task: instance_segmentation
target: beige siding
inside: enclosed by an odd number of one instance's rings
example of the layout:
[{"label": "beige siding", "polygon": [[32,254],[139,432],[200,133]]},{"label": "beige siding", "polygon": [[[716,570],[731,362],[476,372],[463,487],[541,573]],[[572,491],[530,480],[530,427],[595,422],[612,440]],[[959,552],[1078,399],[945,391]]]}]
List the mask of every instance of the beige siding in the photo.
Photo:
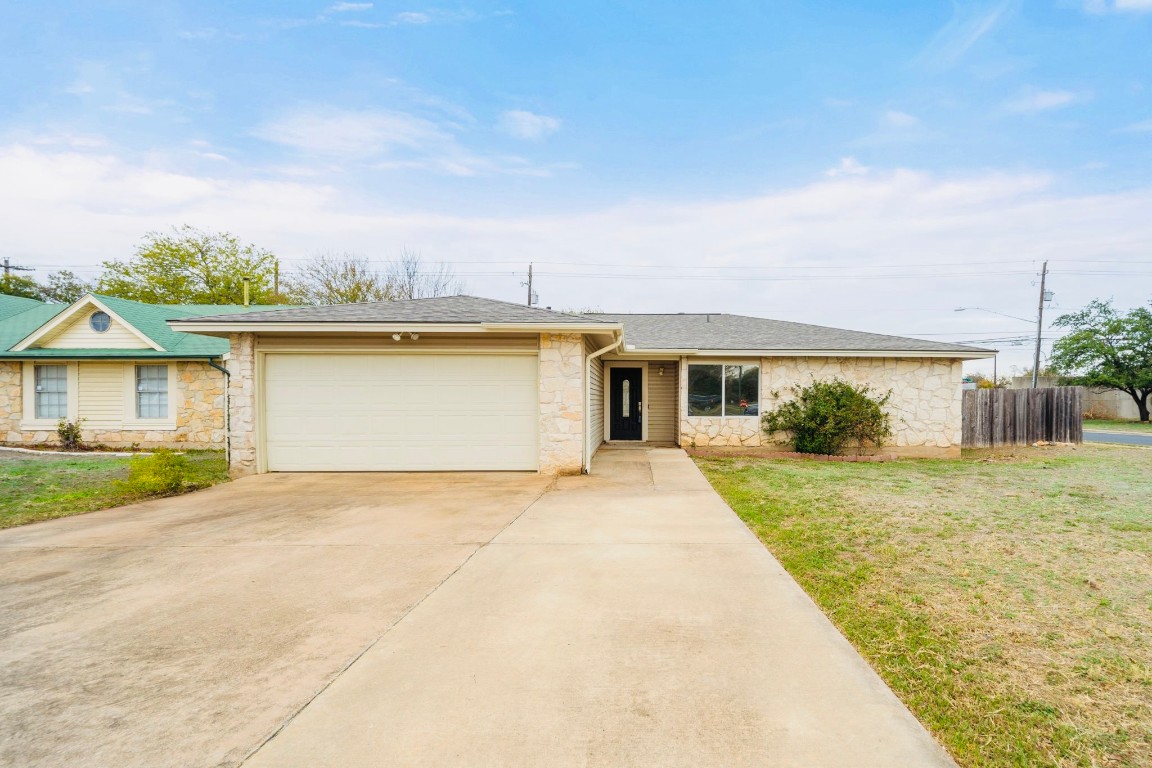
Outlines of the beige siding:
[{"label": "beige siding", "polygon": [[331,337],[317,336],[258,336],[257,347],[260,351],[298,351],[361,350],[404,353],[426,351],[524,351],[537,350],[539,346],[539,335],[519,336],[496,334],[480,336],[435,335],[422,335],[416,340],[411,340],[406,334],[401,341],[394,341],[391,335],[366,335]]},{"label": "beige siding", "polygon": [[[604,362],[602,356],[591,361],[589,382],[590,394],[589,428],[591,444],[593,455],[604,440],[605,387],[604,382]],[[585,344],[586,354],[591,354],[597,350],[597,345],[591,337],[585,337]]]},{"label": "beige siding", "polygon": [[678,408],[678,363],[674,361],[649,361],[648,366],[648,402],[646,406],[648,417],[648,442],[670,443],[677,442]]},{"label": "beige siding", "polygon": [[84,429],[119,429],[126,415],[124,411],[125,399],[125,362],[96,363],[82,362],[78,364],[78,416],[84,420]]},{"label": "beige siding", "polygon": [[113,319],[108,330],[102,333],[94,332],[89,325],[89,318],[96,309],[92,307],[91,311],[85,311],[70,322],[55,331],[48,337],[39,341],[35,346],[43,348],[80,349],[112,348],[117,349],[137,349],[150,347],[124,325]]}]

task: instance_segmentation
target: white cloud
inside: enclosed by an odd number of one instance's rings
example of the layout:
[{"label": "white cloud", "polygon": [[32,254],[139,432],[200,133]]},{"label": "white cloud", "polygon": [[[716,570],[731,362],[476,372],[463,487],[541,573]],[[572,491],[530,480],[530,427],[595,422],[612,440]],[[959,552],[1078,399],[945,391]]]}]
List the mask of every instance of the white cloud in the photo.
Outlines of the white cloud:
[{"label": "white cloud", "polygon": [[295,112],[264,124],[252,132],[254,136],[308,155],[324,156],[383,169],[423,169],[454,176],[467,176],[497,174],[550,175],[550,169],[533,165],[518,157],[487,155],[467,149],[454,134],[458,126],[396,111],[350,111],[322,108]]},{"label": "white cloud", "polygon": [[333,13],[361,12],[370,10],[375,6],[370,2],[336,2],[327,9],[328,12]]},{"label": "white cloud", "polygon": [[901,111],[893,110],[887,110],[883,116],[883,123],[890,128],[905,129],[916,127],[920,124],[920,120],[915,116]]},{"label": "white cloud", "polygon": [[983,38],[990,33],[1019,7],[1020,0],[1001,0],[997,2],[963,2],[953,3],[953,15],[950,21],[933,36],[917,58],[921,64],[933,69],[946,69],[954,66]]},{"label": "white cloud", "polygon": [[429,14],[421,12],[402,12],[396,14],[392,20],[398,24],[414,24],[418,25],[431,23],[432,18]]},{"label": "white cloud", "polygon": [[853,157],[845,157],[840,160],[838,165],[825,171],[824,175],[831,178],[846,176],[859,176],[866,175],[870,169],[862,164]]},{"label": "white cloud", "polygon": [[1069,106],[1082,99],[1075,92],[1060,90],[1036,90],[1028,92],[1021,96],[1006,103],[1005,107],[1012,112],[1028,114],[1057,109]]},{"label": "white cloud", "polygon": [[498,123],[499,128],[505,133],[516,138],[531,141],[539,141],[559,130],[562,122],[557,118],[522,110],[511,110],[501,113]]},{"label": "white cloud", "polygon": [[[287,268],[319,250],[350,250],[387,260],[404,244],[432,259],[455,262],[471,293],[518,302],[523,268],[536,261],[537,288],[546,307],[594,306],[621,311],[725,311],[905,335],[958,331],[979,339],[1006,327],[950,310],[956,306],[981,306],[1025,316],[1035,301],[1032,273],[1040,260],[1052,260],[1050,283],[1064,307],[1075,308],[1095,297],[1114,297],[1121,307],[1145,304],[1147,278],[1065,274],[1071,263],[1083,259],[1145,260],[1152,235],[1152,188],[1072,196],[1044,175],[993,173],[948,178],[905,169],[841,175],[741,199],[676,201],[647,200],[554,214],[491,216],[414,209],[400,192],[392,201],[365,192],[302,176],[289,179],[262,169],[241,169],[231,178],[223,162],[210,173],[196,175],[126,158],[107,148],[89,151],[10,144],[0,146],[0,178],[20,180],[0,187],[0,242],[24,263],[36,265],[88,265],[131,252],[143,233],[181,223],[232,231],[281,255]],[[831,279],[797,281],[782,278],[813,274]],[[590,261],[619,267],[581,268]],[[1016,362],[1006,355],[1000,369]]]},{"label": "white cloud", "polygon": [[1152,12],[1152,0],[1087,0],[1084,4],[1085,10],[1091,13],[1106,13],[1110,12],[1121,13],[1139,13]]},{"label": "white cloud", "polygon": [[1128,125],[1121,129],[1119,129],[1123,132],[1145,133],[1152,132],[1152,119],[1150,119]]}]

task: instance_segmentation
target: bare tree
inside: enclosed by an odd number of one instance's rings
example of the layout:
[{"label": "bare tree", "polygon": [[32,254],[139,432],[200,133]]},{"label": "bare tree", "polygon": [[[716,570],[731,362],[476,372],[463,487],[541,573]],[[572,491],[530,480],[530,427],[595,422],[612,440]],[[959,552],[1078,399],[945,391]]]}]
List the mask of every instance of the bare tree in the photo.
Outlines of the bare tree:
[{"label": "bare tree", "polygon": [[287,280],[284,292],[292,303],[326,305],[391,300],[399,297],[393,289],[390,276],[373,269],[367,258],[357,254],[345,252],[319,254],[303,265]]},{"label": "bare tree", "polygon": [[392,290],[396,299],[414,299],[460,294],[463,288],[462,282],[457,278],[451,266],[443,262],[426,265],[418,253],[404,249],[399,258],[389,263],[386,274],[388,284]]}]

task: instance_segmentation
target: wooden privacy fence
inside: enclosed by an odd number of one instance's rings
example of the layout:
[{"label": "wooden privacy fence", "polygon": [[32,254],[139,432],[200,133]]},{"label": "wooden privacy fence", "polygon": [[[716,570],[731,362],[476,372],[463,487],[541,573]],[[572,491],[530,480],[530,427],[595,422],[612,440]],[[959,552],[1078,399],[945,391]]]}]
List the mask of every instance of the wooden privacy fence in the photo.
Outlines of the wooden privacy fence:
[{"label": "wooden privacy fence", "polygon": [[966,448],[975,448],[1030,444],[1040,441],[1071,443],[1081,443],[1083,439],[1082,420],[1084,391],[1082,387],[1046,387],[1035,389],[977,389],[963,391],[963,422],[962,445]]}]

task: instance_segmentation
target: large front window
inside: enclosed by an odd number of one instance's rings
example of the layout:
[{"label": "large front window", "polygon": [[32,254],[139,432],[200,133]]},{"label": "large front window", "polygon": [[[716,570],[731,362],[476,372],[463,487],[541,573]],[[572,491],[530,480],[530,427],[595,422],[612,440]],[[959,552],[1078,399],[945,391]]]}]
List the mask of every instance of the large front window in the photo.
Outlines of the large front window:
[{"label": "large front window", "polygon": [[136,404],[137,418],[144,419],[157,419],[166,418],[168,414],[168,365],[136,365]]},{"label": "large front window", "polygon": [[34,369],[35,385],[35,411],[37,419],[50,419],[54,420],[67,418],[67,365],[35,365]]},{"label": "large front window", "polygon": [[729,365],[714,364],[710,365],[688,365],[688,416],[756,416],[759,412],[759,365]]}]

